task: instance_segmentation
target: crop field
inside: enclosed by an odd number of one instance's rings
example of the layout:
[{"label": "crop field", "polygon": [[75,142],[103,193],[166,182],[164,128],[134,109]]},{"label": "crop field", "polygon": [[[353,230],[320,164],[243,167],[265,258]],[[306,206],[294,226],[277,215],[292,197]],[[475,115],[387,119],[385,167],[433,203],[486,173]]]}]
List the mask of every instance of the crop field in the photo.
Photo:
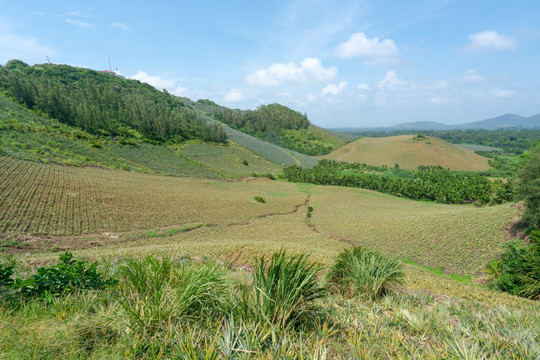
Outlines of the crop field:
[{"label": "crop field", "polygon": [[[300,185],[264,179],[258,179],[247,182],[160,176],[122,171],[48,165],[0,157],[0,233],[4,240],[25,235],[67,236],[73,247],[78,247],[68,237],[86,235],[100,237],[104,233],[119,233],[113,236],[121,241],[124,233],[178,227],[193,224],[203,224],[212,226],[178,235],[184,244],[190,244],[196,249],[222,249],[215,252],[227,256],[241,248],[237,257],[243,261],[267,246],[277,248],[288,243],[314,252],[331,253],[326,244],[336,251],[346,245],[356,244],[372,248],[448,272],[467,275],[478,274],[486,264],[501,252],[507,239],[506,227],[519,212],[517,208],[507,205],[484,207],[445,205],[409,200],[364,190],[325,186]],[[315,209],[308,227],[305,212],[306,203]],[[195,234],[206,234],[193,243]],[[254,197],[262,197],[266,203],[256,202]],[[252,244],[259,239],[257,246]]]},{"label": "crop field", "polygon": [[236,146],[229,146],[211,145],[204,143],[193,143],[183,146],[180,150],[181,154],[194,161],[224,176],[234,178],[249,176],[253,174],[262,174],[277,173],[282,169],[278,165],[258,156],[251,152],[243,148]]},{"label": "crop field", "polygon": [[454,170],[475,171],[484,171],[489,169],[488,159],[462,148],[437,138],[430,137],[417,141],[413,141],[414,135],[403,135],[381,138],[363,138],[342,147],[329,154],[322,157],[328,159],[342,161],[364,163],[369,165],[393,167],[397,163],[401,168],[412,170],[421,165],[437,165]]},{"label": "crop field", "polygon": [[482,270],[486,263],[502,250],[507,239],[506,227],[519,212],[517,208],[508,204],[496,206],[476,207],[472,205],[447,205],[404,199],[365,190],[349,189],[330,187],[314,187],[310,202],[314,208],[312,222],[320,231],[347,239],[359,245],[376,249],[387,254],[409,259],[416,262],[453,273],[464,274],[475,274]]},{"label": "crop field", "polygon": [[[288,212],[305,201],[306,194],[298,191],[297,185],[262,179],[246,182],[216,181],[205,179],[168,177],[114,170],[70,167],[29,162],[0,156],[0,234],[4,237],[20,234],[71,235],[128,231],[195,223],[224,224],[243,222],[272,213]],[[254,200],[255,195],[263,197],[267,203],[261,204]]]}]

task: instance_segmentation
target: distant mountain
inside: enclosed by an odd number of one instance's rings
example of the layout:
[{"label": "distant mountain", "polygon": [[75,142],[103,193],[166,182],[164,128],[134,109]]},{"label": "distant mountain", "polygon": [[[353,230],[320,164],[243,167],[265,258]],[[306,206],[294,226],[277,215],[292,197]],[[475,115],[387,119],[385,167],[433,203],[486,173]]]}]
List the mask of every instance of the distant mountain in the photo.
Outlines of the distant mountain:
[{"label": "distant mountain", "polygon": [[[442,123],[431,121],[424,121],[403,123],[388,127],[370,128],[358,128],[353,130],[358,131],[392,131],[415,130],[442,130],[465,129],[481,129],[488,130],[511,129],[529,128],[532,129],[540,129],[540,114],[529,117],[525,117],[515,114],[506,114],[493,118],[474,122],[455,125],[447,125]],[[334,130],[349,131],[354,129],[346,128],[348,129],[336,129]]]},{"label": "distant mountain", "polygon": [[389,127],[389,129],[396,130],[446,130],[450,128],[448,125],[442,123],[431,121],[421,121],[415,122],[404,123],[396,125]]}]

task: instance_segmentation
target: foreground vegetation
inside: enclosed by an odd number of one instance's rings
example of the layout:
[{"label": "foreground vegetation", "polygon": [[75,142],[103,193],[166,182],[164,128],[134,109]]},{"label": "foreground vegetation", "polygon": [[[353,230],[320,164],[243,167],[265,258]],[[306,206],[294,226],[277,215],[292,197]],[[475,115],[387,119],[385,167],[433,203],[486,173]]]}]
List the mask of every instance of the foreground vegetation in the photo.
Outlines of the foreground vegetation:
[{"label": "foreground vegetation", "polygon": [[[438,294],[413,291],[409,286],[410,277],[404,277],[399,288],[390,281],[387,295],[365,292],[365,287],[359,287],[357,292],[331,292],[318,278],[325,265],[315,263],[306,255],[288,255],[282,250],[267,258],[255,259],[252,271],[238,270],[226,262],[205,259],[148,257],[141,259],[126,259],[100,264],[98,273],[119,280],[117,285],[112,283],[96,292],[73,287],[63,295],[49,297],[33,296],[12,303],[5,287],[0,305],[0,350],[4,359],[44,358],[113,358],[268,359],[315,358],[319,359],[410,358],[452,358],[533,359],[539,357],[538,338],[538,305],[524,301],[513,303],[501,295],[501,304],[467,301]],[[376,278],[364,272],[363,257],[359,257],[352,273],[369,281]],[[378,256],[369,266],[382,269],[393,260]],[[332,270],[334,275],[340,273],[346,255],[340,255]],[[461,289],[462,295],[483,292],[465,285]],[[401,270],[397,267],[393,273],[398,274]]]}]

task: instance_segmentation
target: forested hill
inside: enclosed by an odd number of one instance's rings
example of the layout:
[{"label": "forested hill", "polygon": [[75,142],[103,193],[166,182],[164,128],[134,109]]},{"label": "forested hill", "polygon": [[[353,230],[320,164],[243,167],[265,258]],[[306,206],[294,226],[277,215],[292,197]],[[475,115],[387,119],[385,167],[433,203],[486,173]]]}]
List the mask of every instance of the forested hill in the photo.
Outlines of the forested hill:
[{"label": "forested hill", "polygon": [[190,139],[199,139],[204,141],[225,142],[227,137],[219,125],[207,123],[197,112],[187,108],[179,99],[165,91],[160,91],[147,84],[117,76],[113,74],[64,65],[44,64],[30,66],[19,60],[11,60],[4,67],[0,66],[0,88],[29,108],[41,111],[65,124],[78,127],[92,134],[126,138],[145,139],[156,142],[173,141],[182,141]]},{"label": "forested hill", "polygon": [[236,129],[277,145],[309,155],[321,155],[326,154],[338,148],[347,142],[322,129],[311,125],[306,115],[300,113],[282,105],[274,103],[274,104],[258,106],[257,110],[238,111],[219,107],[215,107],[212,115],[215,119],[227,124]]}]

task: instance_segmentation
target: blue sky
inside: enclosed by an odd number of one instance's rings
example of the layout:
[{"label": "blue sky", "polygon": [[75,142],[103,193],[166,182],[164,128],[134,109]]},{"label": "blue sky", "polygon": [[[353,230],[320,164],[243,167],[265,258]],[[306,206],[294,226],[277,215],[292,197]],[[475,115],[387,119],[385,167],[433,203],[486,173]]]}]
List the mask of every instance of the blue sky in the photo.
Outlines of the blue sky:
[{"label": "blue sky", "polygon": [[16,57],[30,64],[47,62],[47,55],[51,62],[104,70],[109,68],[109,55],[113,67],[129,78],[135,78],[178,95],[194,99],[207,98],[231,108],[253,109],[262,104],[278,102],[306,114],[313,123],[326,127],[354,127],[383,126],[412,121],[435,121],[452,124],[481,120],[510,112],[530,117],[540,111],[540,2],[519,0],[417,1],[360,0],[354,1],[175,1],[0,1],[0,64]]}]

